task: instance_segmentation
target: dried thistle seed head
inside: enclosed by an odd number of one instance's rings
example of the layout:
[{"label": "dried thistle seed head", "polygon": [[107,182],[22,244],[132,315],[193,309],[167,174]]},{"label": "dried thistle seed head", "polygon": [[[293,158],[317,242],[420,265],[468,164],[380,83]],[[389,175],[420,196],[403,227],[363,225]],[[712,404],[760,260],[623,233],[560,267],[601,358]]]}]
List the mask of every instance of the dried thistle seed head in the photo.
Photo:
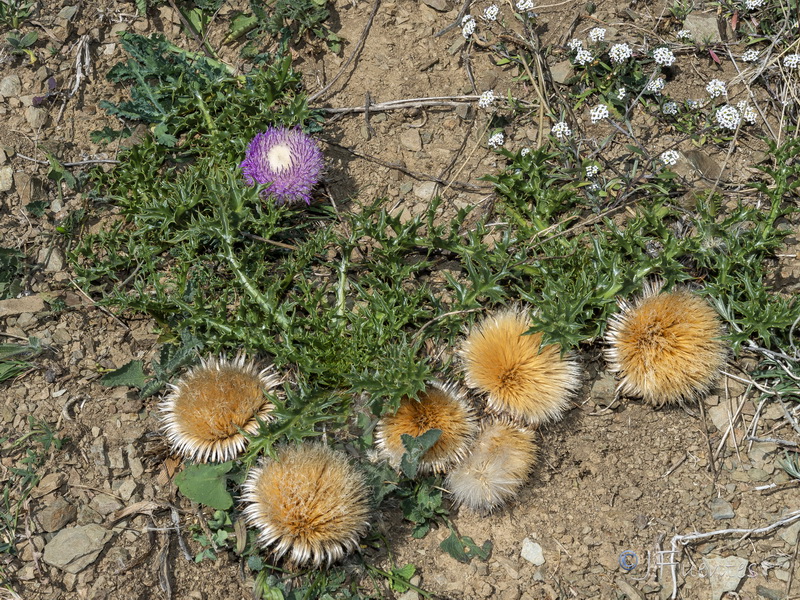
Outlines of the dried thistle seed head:
[{"label": "dried thistle seed head", "polygon": [[475,435],[477,428],[474,411],[465,399],[463,391],[457,385],[434,382],[420,395],[419,400],[404,397],[396,414],[384,417],[379,421],[376,431],[377,445],[380,453],[394,468],[398,468],[405,451],[402,441],[402,435],[406,434],[417,437],[432,429],[437,429],[443,432],[435,444],[419,460],[419,473],[442,472],[450,465],[462,459]]},{"label": "dried thistle seed head", "polygon": [[538,448],[534,440],[534,432],[518,426],[505,419],[498,419],[484,423],[469,455],[448,474],[445,484],[452,494],[457,505],[464,505],[475,511],[483,513],[491,511],[507,502],[516,495],[526,480],[538,453]]},{"label": "dried thistle seed head", "polygon": [[244,501],[247,505],[243,512],[247,522],[259,530],[258,542],[265,547],[272,547],[277,558],[286,555],[293,565],[329,565],[357,548],[359,539],[368,528],[370,507],[369,493],[362,474],[351,465],[344,454],[321,444],[306,444],[279,449],[276,459],[268,459],[251,471],[244,485]]},{"label": "dried thistle seed head", "polygon": [[310,204],[312,188],[319,182],[324,166],[323,154],[312,138],[298,128],[270,127],[265,132],[257,134],[247,147],[245,160],[240,164],[246,184],[270,184],[262,193],[263,198],[274,197],[276,204],[295,204],[303,202]]},{"label": "dried thistle seed head", "polygon": [[645,284],[642,296],[630,303],[624,300],[619,301],[620,311],[610,318],[606,334],[606,356],[610,370],[620,377],[619,391],[624,394],[641,398],[655,407],[694,399],[708,392],[727,359],[727,345],[723,338],[724,329],[716,313],[706,301],[685,289],[677,289],[668,293],[660,293],[664,282],[654,281]]},{"label": "dried thistle seed head", "polygon": [[543,333],[525,334],[531,327],[524,307],[515,307],[488,316],[468,334],[459,351],[463,363],[467,386],[487,394],[487,408],[492,412],[518,419],[530,424],[536,424],[559,419],[580,384],[578,367],[573,358],[561,356],[560,346],[556,344],[542,346]]},{"label": "dried thistle seed head", "polygon": [[233,361],[222,358],[208,358],[192,369],[174,385],[169,386],[170,392],[160,406],[162,425],[165,434],[174,451],[197,462],[217,461],[221,462],[233,459],[244,450],[246,439],[242,431],[252,434],[258,431],[258,419],[271,421],[274,405],[268,401],[265,392],[277,386],[280,380],[270,369],[259,370],[254,362],[246,360],[244,354],[239,354]]}]

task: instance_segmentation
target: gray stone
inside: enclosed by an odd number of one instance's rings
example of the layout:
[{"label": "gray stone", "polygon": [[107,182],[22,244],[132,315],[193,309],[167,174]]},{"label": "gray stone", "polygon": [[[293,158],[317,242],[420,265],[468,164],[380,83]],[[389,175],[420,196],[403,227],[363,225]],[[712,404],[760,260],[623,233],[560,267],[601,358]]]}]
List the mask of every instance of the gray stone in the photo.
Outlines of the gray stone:
[{"label": "gray stone", "polygon": [[643,494],[639,488],[635,487],[629,487],[621,490],[619,495],[622,499],[630,501],[634,501],[639,499]]},{"label": "gray stone", "polygon": [[615,579],[615,583],[621,592],[625,594],[629,600],[644,600],[644,595],[641,593],[622,578]]},{"label": "gray stone", "polygon": [[61,530],[44,548],[43,560],[48,564],[69,573],[77,573],[94,562],[112,536],[112,532],[98,525],[90,524]]},{"label": "gray stone", "polygon": [[526,537],[522,542],[521,557],[531,563],[537,566],[541,566],[546,562],[543,553],[541,546]]},{"label": "gray stone", "polygon": [[720,43],[723,41],[720,35],[716,14],[705,14],[697,12],[692,12],[684,21],[683,28],[690,31],[694,41],[701,43],[705,42]]},{"label": "gray stone", "polygon": [[68,21],[73,19],[76,14],[78,10],[78,5],[74,5],[72,6],[66,6],[62,8],[58,14],[58,18],[63,19]]},{"label": "gray stone", "polygon": [[424,200],[429,200],[433,197],[436,190],[437,183],[433,181],[418,182],[414,187],[414,193],[419,199]]},{"label": "gray stone", "polygon": [[25,111],[25,117],[30,127],[34,130],[40,130],[45,124],[47,122],[48,114],[46,110],[42,108],[30,106]]},{"label": "gray stone", "polygon": [[609,406],[614,402],[616,395],[616,381],[613,375],[604,372],[592,385],[590,396],[595,405],[602,408]]},{"label": "gray stone", "polygon": [[130,500],[135,491],[137,487],[136,482],[131,479],[126,479],[119,487],[117,491],[121,498],[126,502]]},{"label": "gray stone", "polygon": [[445,12],[450,9],[447,0],[422,0],[424,4],[437,11],[441,12]]},{"label": "gray stone", "polygon": [[[66,474],[62,472],[57,473],[49,473],[42,478],[37,485],[31,492],[31,497],[36,498],[40,498],[58,489],[66,482],[68,478]],[[44,308],[42,304],[42,310]]]},{"label": "gray stone", "polygon": [[756,593],[760,596],[769,600],[783,600],[784,596],[783,592],[758,585],[756,588]]},{"label": "gray stone", "polygon": [[731,417],[731,411],[726,402],[719,405],[709,408],[707,412],[711,421],[720,432],[725,432],[729,426]]},{"label": "gray stone", "polygon": [[398,600],[419,600],[419,594],[414,590],[409,590],[402,594],[403,595],[398,596]]},{"label": "gray stone", "polygon": [[14,74],[5,77],[0,80],[0,96],[7,97],[18,97],[21,93],[21,81],[18,75]]},{"label": "gray stone", "polygon": [[90,507],[102,516],[105,516],[122,508],[124,505],[115,498],[105,494],[97,494],[90,502]]},{"label": "gray stone", "polygon": [[731,504],[722,498],[714,498],[709,504],[712,518],[716,520],[734,519],[735,513]]},{"label": "gray stone", "polygon": [[88,454],[92,461],[97,466],[107,466],[108,460],[105,449],[104,439],[101,437],[97,437],[89,447]]},{"label": "gray stone", "polygon": [[800,535],[800,521],[795,522],[795,523],[788,527],[783,528],[779,534],[780,538],[788,545],[793,546],[798,543],[798,538]]},{"label": "gray stone", "polygon": [[747,559],[734,556],[729,557],[703,558],[707,571],[711,587],[711,600],[719,600],[726,592],[735,590],[738,586],[743,577],[747,574],[747,567],[749,563]]},{"label": "gray stone", "polygon": [[0,192],[7,192],[13,190],[13,168],[9,165],[5,165],[7,166],[0,167]]},{"label": "gray stone", "polygon": [[77,512],[77,508],[62,497],[58,497],[38,514],[38,519],[44,532],[55,532],[62,529],[76,518]]},{"label": "gray stone", "polygon": [[44,247],[40,251],[37,257],[37,261],[44,266],[44,271],[48,273],[55,273],[60,272],[64,269],[65,257],[63,251],[59,248],[55,247],[51,248]]},{"label": "gray stone", "polygon": [[405,149],[411,151],[420,151],[422,148],[422,142],[418,129],[408,129],[402,133],[399,138],[401,146]]},{"label": "gray stone", "polygon": [[697,174],[711,180],[729,181],[731,178],[731,172],[727,169],[723,170],[717,161],[710,157],[706,152],[699,150],[688,150],[682,153],[691,165]]},{"label": "gray stone", "polygon": [[569,60],[563,60],[551,66],[550,70],[553,81],[559,84],[565,84],[570,78],[574,76],[574,70],[573,66]]},{"label": "gray stone", "polygon": [[766,481],[770,479],[770,475],[764,470],[759,468],[752,468],[746,472],[751,481],[758,482],[762,482]]}]

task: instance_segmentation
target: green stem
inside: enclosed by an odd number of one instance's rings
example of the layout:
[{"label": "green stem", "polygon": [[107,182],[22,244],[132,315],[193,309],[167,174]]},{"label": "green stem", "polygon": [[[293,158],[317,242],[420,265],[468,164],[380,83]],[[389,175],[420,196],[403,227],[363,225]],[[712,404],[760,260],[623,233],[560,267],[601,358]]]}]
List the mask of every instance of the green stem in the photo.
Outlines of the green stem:
[{"label": "green stem", "polygon": [[364,563],[368,570],[378,574],[394,582],[398,582],[426,598],[431,598],[433,597],[431,593],[419,587],[412,584],[408,581],[372,565]]}]

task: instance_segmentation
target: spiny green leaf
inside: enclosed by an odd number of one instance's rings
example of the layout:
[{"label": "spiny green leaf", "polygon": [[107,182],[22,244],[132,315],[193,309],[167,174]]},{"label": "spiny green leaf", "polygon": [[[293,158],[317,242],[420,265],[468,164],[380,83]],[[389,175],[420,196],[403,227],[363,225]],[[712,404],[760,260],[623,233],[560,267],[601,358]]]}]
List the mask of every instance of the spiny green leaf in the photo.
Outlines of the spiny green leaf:
[{"label": "spiny green leaf", "polygon": [[227,474],[234,464],[230,461],[222,464],[204,464],[190,465],[175,477],[174,482],[183,495],[195,502],[220,510],[227,510],[233,506],[233,498],[226,488]]},{"label": "spiny green leaf", "polygon": [[113,371],[107,373],[101,377],[100,382],[102,385],[110,387],[121,386],[127,386],[142,389],[146,382],[146,375],[144,374],[142,361],[138,360],[132,360],[125,365]]}]

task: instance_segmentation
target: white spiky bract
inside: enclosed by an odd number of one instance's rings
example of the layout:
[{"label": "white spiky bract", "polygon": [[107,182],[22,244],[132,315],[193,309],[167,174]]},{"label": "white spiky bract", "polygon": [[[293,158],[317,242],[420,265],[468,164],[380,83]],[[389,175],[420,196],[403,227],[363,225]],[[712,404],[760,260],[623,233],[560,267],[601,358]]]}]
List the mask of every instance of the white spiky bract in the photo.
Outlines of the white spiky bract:
[{"label": "white spiky bract", "polygon": [[487,395],[487,409],[496,414],[503,415],[534,425],[559,419],[568,406],[570,398],[580,386],[579,367],[572,356],[562,356],[559,344],[542,345],[543,333],[525,334],[531,327],[525,307],[517,306],[488,316],[468,334],[459,351],[464,366],[466,385]]},{"label": "white spiky bract", "polygon": [[316,442],[298,446],[287,446],[278,451],[276,459],[268,459],[251,471],[244,485],[244,501],[247,505],[243,512],[248,523],[259,530],[258,542],[265,547],[271,547],[278,558],[286,555],[291,563],[298,566],[312,564],[317,567],[323,564],[330,565],[358,547],[358,541],[368,528],[370,507],[369,494],[364,478],[348,461],[344,454]]},{"label": "white spiky bract", "polygon": [[489,512],[506,503],[516,495],[526,480],[538,454],[538,448],[534,440],[534,433],[505,419],[498,419],[485,422],[468,456],[448,474],[445,485],[452,494],[456,505],[464,505],[475,511],[482,513]]},{"label": "white spiky bract", "polygon": [[434,382],[420,395],[419,400],[408,398],[403,399],[398,410],[394,415],[383,417],[379,422],[376,429],[376,442],[381,455],[395,468],[399,468],[402,457],[406,451],[402,441],[402,434],[418,437],[433,428],[442,431],[440,439],[419,459],[419,473],[441,473],[450,465],[463,459],[477,431],[477,426],[474,411],[466,400],[463,391],[457,385]]},{"label": "white spiky bract", "polygon": [[198,462],[222,462],[233,459],[245,449],[246,439],[242,432],[253,434],[259,430],[258,419],[265,422],[271,420],[274,407],[264,394],[279,384],[280,379],[270,368],[259,369],[253,361],[248,361],[241,352],[234,360],[212,357],[204,359],[175,384],[169,384],[170,391],[159,407],[161,414],[162,428],[174,452]]},{"label": "white spiky bract", "polygon": [[717,378],[727,359],[728,350],[724,338],[724,329],[716,312],[705,300],[686,289],[679,288],[667,293],[661,293],[663,282],[656,280],[645,283],[642,295],[631,303],[619,299],[620,312],[610,318],[606,335],[606,356],[610,370],[620,377],[619,393],[642,398],[646,402],[656,407],[695,399],[707,393]]}]

